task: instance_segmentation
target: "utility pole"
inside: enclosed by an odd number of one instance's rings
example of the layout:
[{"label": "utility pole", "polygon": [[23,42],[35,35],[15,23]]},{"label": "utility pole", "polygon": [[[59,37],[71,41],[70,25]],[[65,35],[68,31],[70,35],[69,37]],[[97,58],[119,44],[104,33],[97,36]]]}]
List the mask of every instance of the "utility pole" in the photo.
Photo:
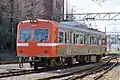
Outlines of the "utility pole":
[{"label": "utility pole", "polygon": [[74,14],[74,7],[72,7],[71,12],[72,15],[70,15],[71,21],[75,20],[74,19],[73,12]]},{"label": "utility pole", "polygon": [[105,28],[105,45],[107,45],[107,37],[106,30],[106,26]]},{"label": "utility pole", "polygon": [[31,2],[31,7],[30,14],[31,12],[30,17],[33,18],[33,12],[34,8],[33,10],[34,4],[33,0],[31,0],[30,4]]},{"label": "utility pole", "polygon": [[117,34],[117,49],[119,52],[119,47],[118,36],[118,32]]},{"label": "utility pole", "polygon": [[2,21],[2,0],[0,2],[0,25]]},{"label": "utility pole", "polygon": [[111,38],[110,33],[108,37],[109,39],[109,53],[111,50]]},{"label": "utility pole", "polygon": [[68,0],[66,0],[66,19],[68,19]]}]

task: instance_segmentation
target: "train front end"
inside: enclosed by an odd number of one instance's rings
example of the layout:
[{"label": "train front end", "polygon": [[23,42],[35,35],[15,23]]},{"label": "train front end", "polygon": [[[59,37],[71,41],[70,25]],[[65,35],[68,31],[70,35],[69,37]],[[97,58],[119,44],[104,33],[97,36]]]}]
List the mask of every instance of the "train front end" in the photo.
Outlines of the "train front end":
[{"label": "train front end", "polygon": [[24,59],[22,58],[26,58],[32,61],[35,61],[40,60],[40,57],[45,57],[43,58],[50,57],[55,57],[57,55],[56,48],[57,44],[55,42],[54,44],[55,38],[54,39],[55,35],[54,33],[56,32],[57,34],[57,29],[56,25],[51,22],[47,20],[36,20],[38,21],[34,20],[32,23],[31,20],[28,20],[27,21],[23,21],[20,23],[19,24],[17,28],[17,47],[16,45],[17,51],[17,56],[19,57],[20,61]]}]

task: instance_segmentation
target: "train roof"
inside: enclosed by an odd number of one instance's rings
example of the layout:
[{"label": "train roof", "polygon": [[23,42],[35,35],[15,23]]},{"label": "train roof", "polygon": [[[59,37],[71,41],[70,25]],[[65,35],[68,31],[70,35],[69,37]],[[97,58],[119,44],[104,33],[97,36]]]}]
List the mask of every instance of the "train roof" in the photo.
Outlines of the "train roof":
[{"label": "train roof", "polygon": [[[87,33],[99,35],[105,35],[105,33],[97,30],[98,29],[88,28],[88,25],[83,23],[80,23],[76,21],[65,21],[58,23],[54,21],[41,19],[36,19],[37,21],[44,22],[49,22],[54,24],[58,24],[60,28],[68,29],[78,31],[85,33]],[[30,20],[24,20],[26,21],[22,21],[22,23],[30,22]]]},{"label": "train roof", "polygon": [[49,22],[54,23],[52,22],[56,23],[54,21],[42,19],[33,19],[29,20],[25,20],[20,22],[24,23],[32,21],[37,22],[37,21],[44,22]]},{"label": "train roof", "polygon": [[83,23],[81,23],[74,21],[63,21],[65,22],[60,22],[59,26],[60,28],[64,28],[78,31],[85,33],[87,33],[99,35],[105,35],[105,32],[98,31],[97,29],[89,28],[88,29],[88,25]]}]

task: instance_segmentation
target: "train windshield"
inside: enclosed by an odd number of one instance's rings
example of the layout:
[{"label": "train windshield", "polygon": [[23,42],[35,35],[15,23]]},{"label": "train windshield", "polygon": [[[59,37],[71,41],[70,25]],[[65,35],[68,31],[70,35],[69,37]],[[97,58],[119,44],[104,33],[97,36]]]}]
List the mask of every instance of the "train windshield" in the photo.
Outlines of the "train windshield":
[{"label": "train windshield", "polygon": [[32,36],[32,30],[30,29],[21,29],[20,32],[20,40],[26,40],[24,41],[28,40],[31,40]]},{"label": "train windshield", "polygon": [[48,39],[48,29],[36,29],[34,34],[35,40],[42,41],[47,41]]}]

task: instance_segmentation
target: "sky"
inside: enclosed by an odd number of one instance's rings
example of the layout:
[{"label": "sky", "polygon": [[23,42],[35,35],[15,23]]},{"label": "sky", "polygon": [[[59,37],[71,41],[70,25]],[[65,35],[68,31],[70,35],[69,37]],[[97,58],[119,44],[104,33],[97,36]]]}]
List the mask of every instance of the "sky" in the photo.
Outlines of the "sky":
[{"label": "sky", "polygon": [[[92,12],[90,13],[103,12],[120,12],[120,0],[106,0],[102,1],[104,0],[98,0],[101,1],[101,2],[99,6],[98,2],[91,0],[69,0],[69,11],[73,6],[75,10],[74,14],[75,13],[88,13]],[[114,32],[112,31],[119,32],[120,32],[120,21],[96,21],[92,22],[93,25],[97,24],[98,25],[97,28],[98,29],[101,31],[105,31],[105,26],[107,28],[107,32],[112,32],[110,31]],[[96,28],[94,25],[93,28]]]}]

